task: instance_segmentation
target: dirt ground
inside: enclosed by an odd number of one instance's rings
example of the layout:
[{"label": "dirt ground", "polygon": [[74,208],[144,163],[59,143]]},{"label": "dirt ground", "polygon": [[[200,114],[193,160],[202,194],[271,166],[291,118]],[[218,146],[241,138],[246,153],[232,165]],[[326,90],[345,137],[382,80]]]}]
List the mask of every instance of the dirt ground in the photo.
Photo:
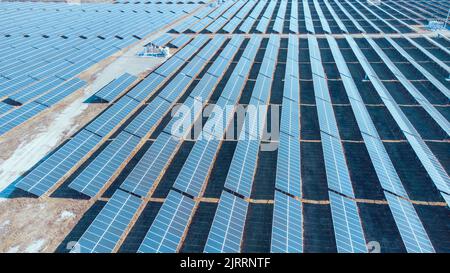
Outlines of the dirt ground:
[{"label": "dirt ground", "polygon": [[19,198],[17,199],[0,199],[0,253],[9,252],[53,252],[75,224],[79,221],[83,213],[90,206],[90,201],[83,200],[55,199],[57,198],[41,200],[42,199]]}]

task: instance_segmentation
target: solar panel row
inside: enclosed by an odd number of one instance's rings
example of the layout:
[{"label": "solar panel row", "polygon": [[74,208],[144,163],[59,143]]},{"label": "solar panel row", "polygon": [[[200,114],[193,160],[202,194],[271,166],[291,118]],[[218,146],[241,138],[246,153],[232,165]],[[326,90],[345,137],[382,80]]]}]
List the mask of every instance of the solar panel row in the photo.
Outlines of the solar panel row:
[{"label": "solar panel row", "polygon": [[111,253],[115,249],[140,206],[142,202],[139,198],[120,190],[117,190],[81,237],[73,248],[71,252],[82,253]]}]

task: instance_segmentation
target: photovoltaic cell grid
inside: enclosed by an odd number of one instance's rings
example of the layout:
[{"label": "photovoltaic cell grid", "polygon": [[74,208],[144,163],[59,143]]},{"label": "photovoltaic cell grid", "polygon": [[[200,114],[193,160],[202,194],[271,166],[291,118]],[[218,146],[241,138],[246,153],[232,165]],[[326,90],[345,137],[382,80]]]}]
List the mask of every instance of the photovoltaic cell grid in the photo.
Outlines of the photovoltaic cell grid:
[{"label": "photovoltaic cell grid", "polygon": [[148,232],[139,248],[138,252],[151,253],[173,253],[177,251],[181,238],[185,231],[195,203],[192,199],[172,190],[166,199]]},{"label": "photovoltaic cell grid", "polygon": [[[444,199],[448,204],[449,178],[443,167],[414,126],[390,93],[373,62],[373,57],[382,59],[395,78],[444,131],[448,131],[448,122],[426,96],[411,83],[407,71],[399,68],[389,50],[396,50],[435,87],[448,97],[448,90],[443,79],[439,79],[430,70],[428,62],[445,71],[447,65],[434,55],[436,50],[407,37],[402,40],[387,38],[380,42],[364,34],[356,43],[351,36],[344,36],[351,49],[342,51],[342,41],[326,35],[331,52],[369,156],[403,241],[408,252],[434,252],[433,247],[421,219],[411,203],[402,182],[377,131],[372,116],[364,102],[366,96],[353,70],[347,66],[349,51],[354,54],[389,112],[393,117]],[[179,90],[187,87],[225,39],[224,37],[200,35],[190,43],[190,35],[163,34],[160,39],[162,44],[182,49],[132,89],[121,99],[34,169],[29,175],[39,174],[37,180],[25,185],[28,175],[17,185],[42,195],[61,180],[108,135],[118,126],[172,74],[176,76],[163,91],[149,102],[84,170],[79,176],[91,169],[99,170],[106,178],[94,175],[92,180],[76,178],[75,183],[87,188],[99,183],[90,194],[95,196],[117,171],[138,145],[131,145],[122,157],[120,143],[127,147],[126,139],[139,142],[155,129],[160,120],[182,94]],[[286,33],[287,26],[290,32],[333,33],[338,29],[345,32],[372,28],[378,31],[391,30],[396,33],[405,31],[404,24],[383,11],[387,6],[399,8],[398,4],[388,1],[382,5],[366,12],[367,5],[361,1],[295,1],[261,1],[257,2],[231,1],[217,7],[208,7],[182,23],[185,27],[176,27],[178,32],[235,32]],[[308,40],[314,91],[330,200],[331,213],[338,252],[367,252],[363,230],[364,217],[360,216],[347,164],[340,132],[339,112],[335,113],[329,79],[329,54],[324,55],[324,38],[319,45],[314,36],[309,35]],[[303,252],[303,220],[302,195],[299,115],[300,89],[299,48],[297,36],[289,36],[282,97],[281,134],[277,153],[275,195],[270,252]],[[181,238],[187,231],[187,224],[194,211],[194,201],[178,191],[197,197],[203,187],[220,146],[219,141],[197,140],[163,205],[157,217],[146,237],[152,237],[151,247],[141,252],[174,252],[179,250]],[[225,190],[222,194],[204,252],[239,252],[247,242],[243,235],[248,203]],[[169,135],[167,130],[162,132],[120,187],[144,198],[168,167],[181,142],[178,137]],[[30,79],[22,78],[12,85],[3,84],[11,77],[21,76],[17,71],[0,69],[0,84],[10,90],[19,86],[27,92],[11,95],[25,102],[36,97],[47,87],[54,88],[70,78],[79,68],[57,74],[56,78],[41,78],[45,74],[37,73]],[[223,105],[236,103],[252,66],[262,38],[253,35],[216,104]],[[270,35],[250,100],[250,105],[263,105],[268,103],[275,65],[278,60],[278,36]],[[183,104],[191,106],[198,94],[202,101],[208,99],[234,54],[227,55],[226,47]],[[250,145],[240,138],[234,156],[243,154],[246,159],[230,167],[229,175],[242,166],[254,171],[249,165],[258,165],[258,145],[253,153],[249,155]],[[55,170],[48,167],[48,173],[33,173],[58,154],[68,143],[74,144],[74,150],[83,150],[86,155],[73,155],[60,161],[68,166],[53,163]],[[244,197],[250,197],[254,175],[252,171],[248,178],[236,180],[237,186],[226,182],[225,187]],[[33,103],[45,105],[55,103],[64,97],[64,88],[54,94],[57,100],[53,103],[49,92]],[[247,117],[244,134],[256,136],[259,123]],[[188,209],[184,214],[172,206],[186,199]],[[181,219],[173,222],[165,221],[168,212]],[[175,71],[195,54],[183,71],[175,75]],[[121,236],[107,243],[111,253]],[[93,143],[75,143],[82,140],[82,134]],[[6,114],[14,108],[8,105],[1,108]],[[64,62],[55,61],[54,67],[64,66]],[[238,39],[242,42],[242,37],[233,36],[229,44]],[[66,61],[71,62],[77,59],[70,54]],[[361,47],[363,41],[374,50]],[[105,157],[112,158],[111,162],[100,162]],[[111,102],[124,90],[115,92]],[[198,49],[206,43],[205,49],[197,53]],[[406,41],[417,51],[405,46]],[[289,18],[289,26],[282,25]],[[108,151],[117,154],[105,156]],[[18,110],[32,103],[25,103]],[[225,227],[232,228],[229,234]]]},{"label": "photovoltaic cell grid", "polygon": [[242,199],[223,190],[219,203],[205,247],[204,252],[209,253],[236,253],[240,252],[245,220],[247,215],[248,203]]},{"label": "photovoltaic cell grid", "polygon": [[303,252],[302,211],[302,205],[300,201],[280,192],[276,191],[275,194],[273,220],[271,240],[271,253],[299,253]]},{"label": "photovoltaic cell grid", "polygon": [[86,231],[78,241],[72,251],[73,252],[86,253],[111,253],[115,248],[136,213],[142,202],[142,200],[137,197],[127,193],[121,190],[117,190]]}]

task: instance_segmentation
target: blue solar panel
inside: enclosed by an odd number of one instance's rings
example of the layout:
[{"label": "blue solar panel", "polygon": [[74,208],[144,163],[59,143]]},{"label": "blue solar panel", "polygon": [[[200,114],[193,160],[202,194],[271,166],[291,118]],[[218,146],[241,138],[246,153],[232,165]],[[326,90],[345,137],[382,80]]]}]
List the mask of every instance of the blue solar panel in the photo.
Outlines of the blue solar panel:
[{"label": "blue solar panel", "polygon": [[155,73],[152,73],[138,84],[131,90],[127,93],[127,97],[128,96],[135,99],[139,101],[143,101],[144,100],[151,95],[156,91],[158,86],[164,81],[164,77],[161,76]]},{"label": "blue solar panel", "polygon": [[91,197],[96,196],[105,185],[109,181],[119,168],[130,156],[138,144],[140,140],[139,138],[126,132],[122,132],[81,172],[70,184],[69,187]]},{"label": "blue solar panel", "polygon": [[117,246],[122,236],[130,224],[142,202],[139,198],[120,190],[117,190],[89,227],[81,237],[71,252],[90,253],[111,253]]},{"label": "blue solar panel", "polygon": [[331,209],[337,249],[339,253],[366,253],[367,251],[366,243],[358,210],[356,202],[333,192],[329,191]]},{"label": "blue solar panel", "polygon": [[275,187],[294,196],[302,197],[301,167],[300,152],[300,141],[298,138],[294,138],[281,132],[279,141],[277,163],[276,179],[276,183]]},{"label": "blue solar panel", "polygon": [[171,44],[177,48],[180,48],[186,44],[191,40],[191,37],[187,35],[181,35],[171,41]]},{"label": "blue solar panel", "polygon": [[170,102],[175,102],[177,99],[189,85],[193,80],[194,79],[188,76],[187,76],[182,73],[180,73],[160,92],[158,96],[165,99]]},{"label": "blue solar panel", "polygon": [[195,204],[194,200],[175,191],[170,191],[170,192],[160,210],[139,248],[138,252],[151,253],[174,253],[178,250],[181,239],[186,229]]},{"label": "blue solar panel", "polygon": [[17,183],[16,187],[20,188],[33,194],[39,196],[43,195],[45,193],[59,181],[69,173],[78,163],[84,157],[101,141],[101,137],[84,130],[83,130],[66,143],[53,154],[48,157],[45,161],[40,164],[28,174],[23,179]]},{"label": "blue solar panel", "polygon": [[139,137],[143,138],[157,126],[158,122],[162,119],[165,114],[170,108],[170,103],[156,96],[133,120],[124,130]]},{"label": "blue solar panel", "polygon": [[260,140],[246,140],[240,140],[237,145],[228,173],[225,184],[225,187],[246,197],[250,197],[250,193],[251,193],[254,175],[256,168],[257,158],[259,150]]},{"label": "blue solar panel", "polygon": [[151,42],[153,43],[153,44],[160,47],[164,46],[172,40],[174,38],[170,35],[168,34],[164,34]]},{"label": "blue solar panel", "polygon": [[208,237],[204,250],[207,253],[236,253],[240,252],[246,216],[247,215],[248,203],[242,199],[231,194],[223,190],[219,203]]},{"label": "blue solar panel", "polygon": [[173,73],[177,71],[184,63],[184,60],[180,59],[176,57],[179,53],[177,54],[166,61],[159,67],[155,71],[155,72],[164,77],[168,77]]},{"label": "blue solar panel", "polygon": [[416,212],[412,204],[408,201],[400,197],[393,195],[389,193],[385,192],[385,195],[394,218],[407,251],[411,253],[431,253],[435,251],[431,243],[426,231],[423,226],[421,221]]},{"label": "blue solar panel", "polygon": [[85,129],[97,134],[101,136],[105,136],[111,132],[116,126],[138,106],[139,102],[131,98],[124,96],[100,115],[85,128]]},{"label": "blue solar panel", "polygon": [[319,120],[319,124],[320,128],[321,131],[338,138],[340,137],[336,121],[334,116],[334,112],[332,104],[329,102],[316,97],[316,102],[317,112]]},{"label": "blue solar panel", "polygon": [[138,78],[134,76],[127,73],[125,73],[105,86],[95,94],[96,96],[105,100],[109,102],[111,102],[115,99],[131,85],[131,84]]},{"label": "blue solar panel", "polygon": [[50,77],[27,87],[19,92],[10,96],[9,98],[15,101],[19,102],[23,104],[40,95],[44,93],[53,89],[64,82],[64,80],[54,77]]},{"label": "blue solar panel", "polygon": [[280,131],[291,136],[295,138],[300,138],[300,108],[299,103],[288,99],[283,98],[282,103],[282,110],[280,124]]},{"label": "blue solar panel", "polygon": [[303,229],[302,224],[303,220],[302,211],[302,202],[277,191],[276,190],[275,194],[271,241],[271,253],[303,253]]},{"label": "blue solar panel", "polygon": [[44,105],[51,106],[58,103],[66,97],[83,87],[86,83],[86,82],[76,78],[69,81],[56,88],[50,92],[42,96],[35,101],[38,102]]},{"label": "blue solar panel", "polygon": [[31,102],[17,109],[16,109],[1,117],[0,118],[0,135],[4,134],[16,127],[22,124],[39,113],[48,108],[41,104],[35,102]]},{"label": "blue solar panel", "polygon": [[347,164],[345,158],[343,148],[340,139],[336,138],[325,133],[321,133],[321,138],[324,157],[326,173],[328,186],[329,188],[345,195],[349,197],[354,197],[353,189],[348,170]]},{"label": "blue solar panel", "polygon": [[195,197],[199,196],[202,189],[208,177],[218,150],[220,146],[220,140],[208,139],[201,139],[197,140],[177,178],[173,187],[190,195]]},{"label": "blue solar panel", "polygon": [[147,151],[125,180],[120,187],[123,189],[143,197],[145,197],[155,182],[162,174],[168,163],[174,155],[178,146],[182,143],[176,138],[165,133],[161,133],[156,140]]},{"label": "blue solar panel", "polygon": [[0,116],[6,113],[14,108],[12,105],[2,102],[0,102]]}]

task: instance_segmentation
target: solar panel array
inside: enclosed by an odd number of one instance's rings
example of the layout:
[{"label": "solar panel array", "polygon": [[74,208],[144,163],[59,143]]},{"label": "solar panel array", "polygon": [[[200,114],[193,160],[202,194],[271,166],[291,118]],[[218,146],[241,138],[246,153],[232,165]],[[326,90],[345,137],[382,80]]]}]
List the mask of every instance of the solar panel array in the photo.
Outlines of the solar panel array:
[{"label": "solar panel array", "polygon": [[[134,5],[148,11],[149,17],[155,11],[192,14],[152,41],[155,45],[172,47],[173,55],[142,79],[126,74],[116,79],[97,92],[96,96],[110,103],[105,110],[21,178],[16,187],[38,196],[50,196],[57,191],[70,192],[74,190],[96,200],[108,199],[107,204],[77,240],[82,252],[177,252],[190,251],[214,253],[225,252],[370,252],[370,241],[380,242],[381,252],[450,252],[447,241],[450,187],[448,157],[449,121],[447,108],[449,104],[448,59],[450,42],[446,36],[435,37],[416,28],[450,6],[449,1],[384,1],[378,6],[370,6],[363,0],[282,0],[277,1],[228,1],[195,9],[200,4],[128,3],[116,4],[113,13],[121,9],[126,15]],[[38,73],[21,78],[14,84],[23,88],[0,105],[0,119],[23,108],[24,113],[13,117],[17,124],[55,104],[85,83],[75,77],[67,78],[59,72],[48,77]],[[265,126],[273,127],[272,107],[279,107],[279,135],[269,140],[263,138]],[[21,74],[6,66],[0,80],[0,85]],[[235,129],[236,107],[246,105],[241,126]],[[83,12],[98,15],[92,22],[102,21],[94,5]],[[276,150],[263,150],[266,144],[275,144]],[[209,109],[215,114],[202,116],[202,109]],[[235,130],[236,134],[232,139],[226,138],[228,133]],[[105,40],[119,39],[98,33]],[[75,55],[66,58],[64,62],[76,61]],[[204,129],[199,135],[194,135],[197,126]],[[10,47],[25,37],[7,43]],[[53,63],[59,70],[65,63]],[[151,210],[154,216],[149,219],[146,210]],[[11,100],[24,105],[11,105]],[[372,34],[385,33],[383,37]]]}]

